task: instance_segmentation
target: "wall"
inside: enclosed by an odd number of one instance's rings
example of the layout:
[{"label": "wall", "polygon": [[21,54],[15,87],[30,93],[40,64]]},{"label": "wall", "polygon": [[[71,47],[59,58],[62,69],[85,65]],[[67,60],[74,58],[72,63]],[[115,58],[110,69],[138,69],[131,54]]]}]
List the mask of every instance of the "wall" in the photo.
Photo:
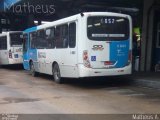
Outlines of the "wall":
[{"label": "wall", "polygon": [[153,36],[152,38],[153,24],[153,12],[152,7],[154,4],[155,0],[144,0],[143,16],[142,34],[141,49],[140,65],[140,71],[150,71],[151,59],[150,60],[151,56],[152,42],[152,40]]}]

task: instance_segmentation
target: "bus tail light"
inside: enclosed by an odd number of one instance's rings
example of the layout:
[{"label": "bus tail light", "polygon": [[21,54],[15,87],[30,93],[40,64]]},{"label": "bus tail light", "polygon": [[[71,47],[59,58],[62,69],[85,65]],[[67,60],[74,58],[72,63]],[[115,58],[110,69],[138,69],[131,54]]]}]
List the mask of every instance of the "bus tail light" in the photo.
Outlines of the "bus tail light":
[{"label": "bus tail light", "polygon": [[91,66],[89,60],[88,53],[89,52],[85,50],[83,53],[83,60],[84,66],[90,68]]},{"label": "bus tail light", "polygon": [[9,52],[9,58],[12,58],[12,53],[10,49]]}]

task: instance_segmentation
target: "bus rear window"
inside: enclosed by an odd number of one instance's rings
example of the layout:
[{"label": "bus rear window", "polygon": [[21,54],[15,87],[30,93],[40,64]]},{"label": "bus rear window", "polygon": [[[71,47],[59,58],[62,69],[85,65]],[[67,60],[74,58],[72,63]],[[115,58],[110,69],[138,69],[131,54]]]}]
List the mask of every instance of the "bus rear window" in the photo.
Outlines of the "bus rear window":
[{"label": "bus rear window", "polygon": [[11,33],[10,36],[10,43],[12,47],[14,46],[18,46],[22,45],[23,41],[23,39],[21,37],[22,33]]},{"label": "bus rear window", "polygon": [[129,20],[125,18],[119,17],[103,16],[96,16],[92,17],[88,17],[87,24],[87,33],[88,37],[90,40],[103,41],[120,40],[125,40],[129,39]]}]

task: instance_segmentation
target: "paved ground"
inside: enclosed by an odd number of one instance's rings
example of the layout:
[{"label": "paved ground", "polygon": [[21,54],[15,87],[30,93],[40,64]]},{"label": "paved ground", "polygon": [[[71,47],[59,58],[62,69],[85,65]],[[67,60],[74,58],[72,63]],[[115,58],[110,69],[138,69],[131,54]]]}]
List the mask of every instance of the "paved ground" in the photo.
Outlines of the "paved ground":
[{"label": "paved ground", "polygon": [[39,113],[48,114],[60,114],[64,113],[77,114],[81,113],[82,114],[118,114],[148,113],[160,113],[160,91],[154,89],[135,86],[133,86],[131,80],[129,83],[127,79],[117,77],[117,78],[108,77],[106,78],[101,78],[93,79],[93,78],[82,80],[69,80],[64,83],[66,84],[59,85],[52,81],[52,77],[45,75],[41,75],[35,78],[33,77],[27,72],[21,69],[9,68],[0,68],[0,113],[21,113],[41,114]]}]

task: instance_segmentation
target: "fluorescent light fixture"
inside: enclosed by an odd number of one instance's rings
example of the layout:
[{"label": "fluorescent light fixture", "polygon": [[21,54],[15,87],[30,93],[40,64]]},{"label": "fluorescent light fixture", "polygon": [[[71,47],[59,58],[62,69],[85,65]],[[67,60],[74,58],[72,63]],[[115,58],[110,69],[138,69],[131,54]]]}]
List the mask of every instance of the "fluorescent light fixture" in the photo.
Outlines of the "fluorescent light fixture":
[{"label": "fluorescent light fixture", "polygon": [[[51,23],[52,22],[45,21],[41,21],[41,24]],[[38,21],[34,21],[35,24],[38,24]]]},{"label": "fluorescent light fixture", "polygon": [[119,19],[117,20],[115,21],[117,22],[124,22],[124,19]]},{"label": "fluorescent light fixture", "polygon": [[100,26],[102,24],[99,23],[97,23],[93,25],[97,26]]},{"label": "fluorescent light fixture", "polygon": [[93,27],[93,25],[88,25],[88,29],[89,28]]}]

